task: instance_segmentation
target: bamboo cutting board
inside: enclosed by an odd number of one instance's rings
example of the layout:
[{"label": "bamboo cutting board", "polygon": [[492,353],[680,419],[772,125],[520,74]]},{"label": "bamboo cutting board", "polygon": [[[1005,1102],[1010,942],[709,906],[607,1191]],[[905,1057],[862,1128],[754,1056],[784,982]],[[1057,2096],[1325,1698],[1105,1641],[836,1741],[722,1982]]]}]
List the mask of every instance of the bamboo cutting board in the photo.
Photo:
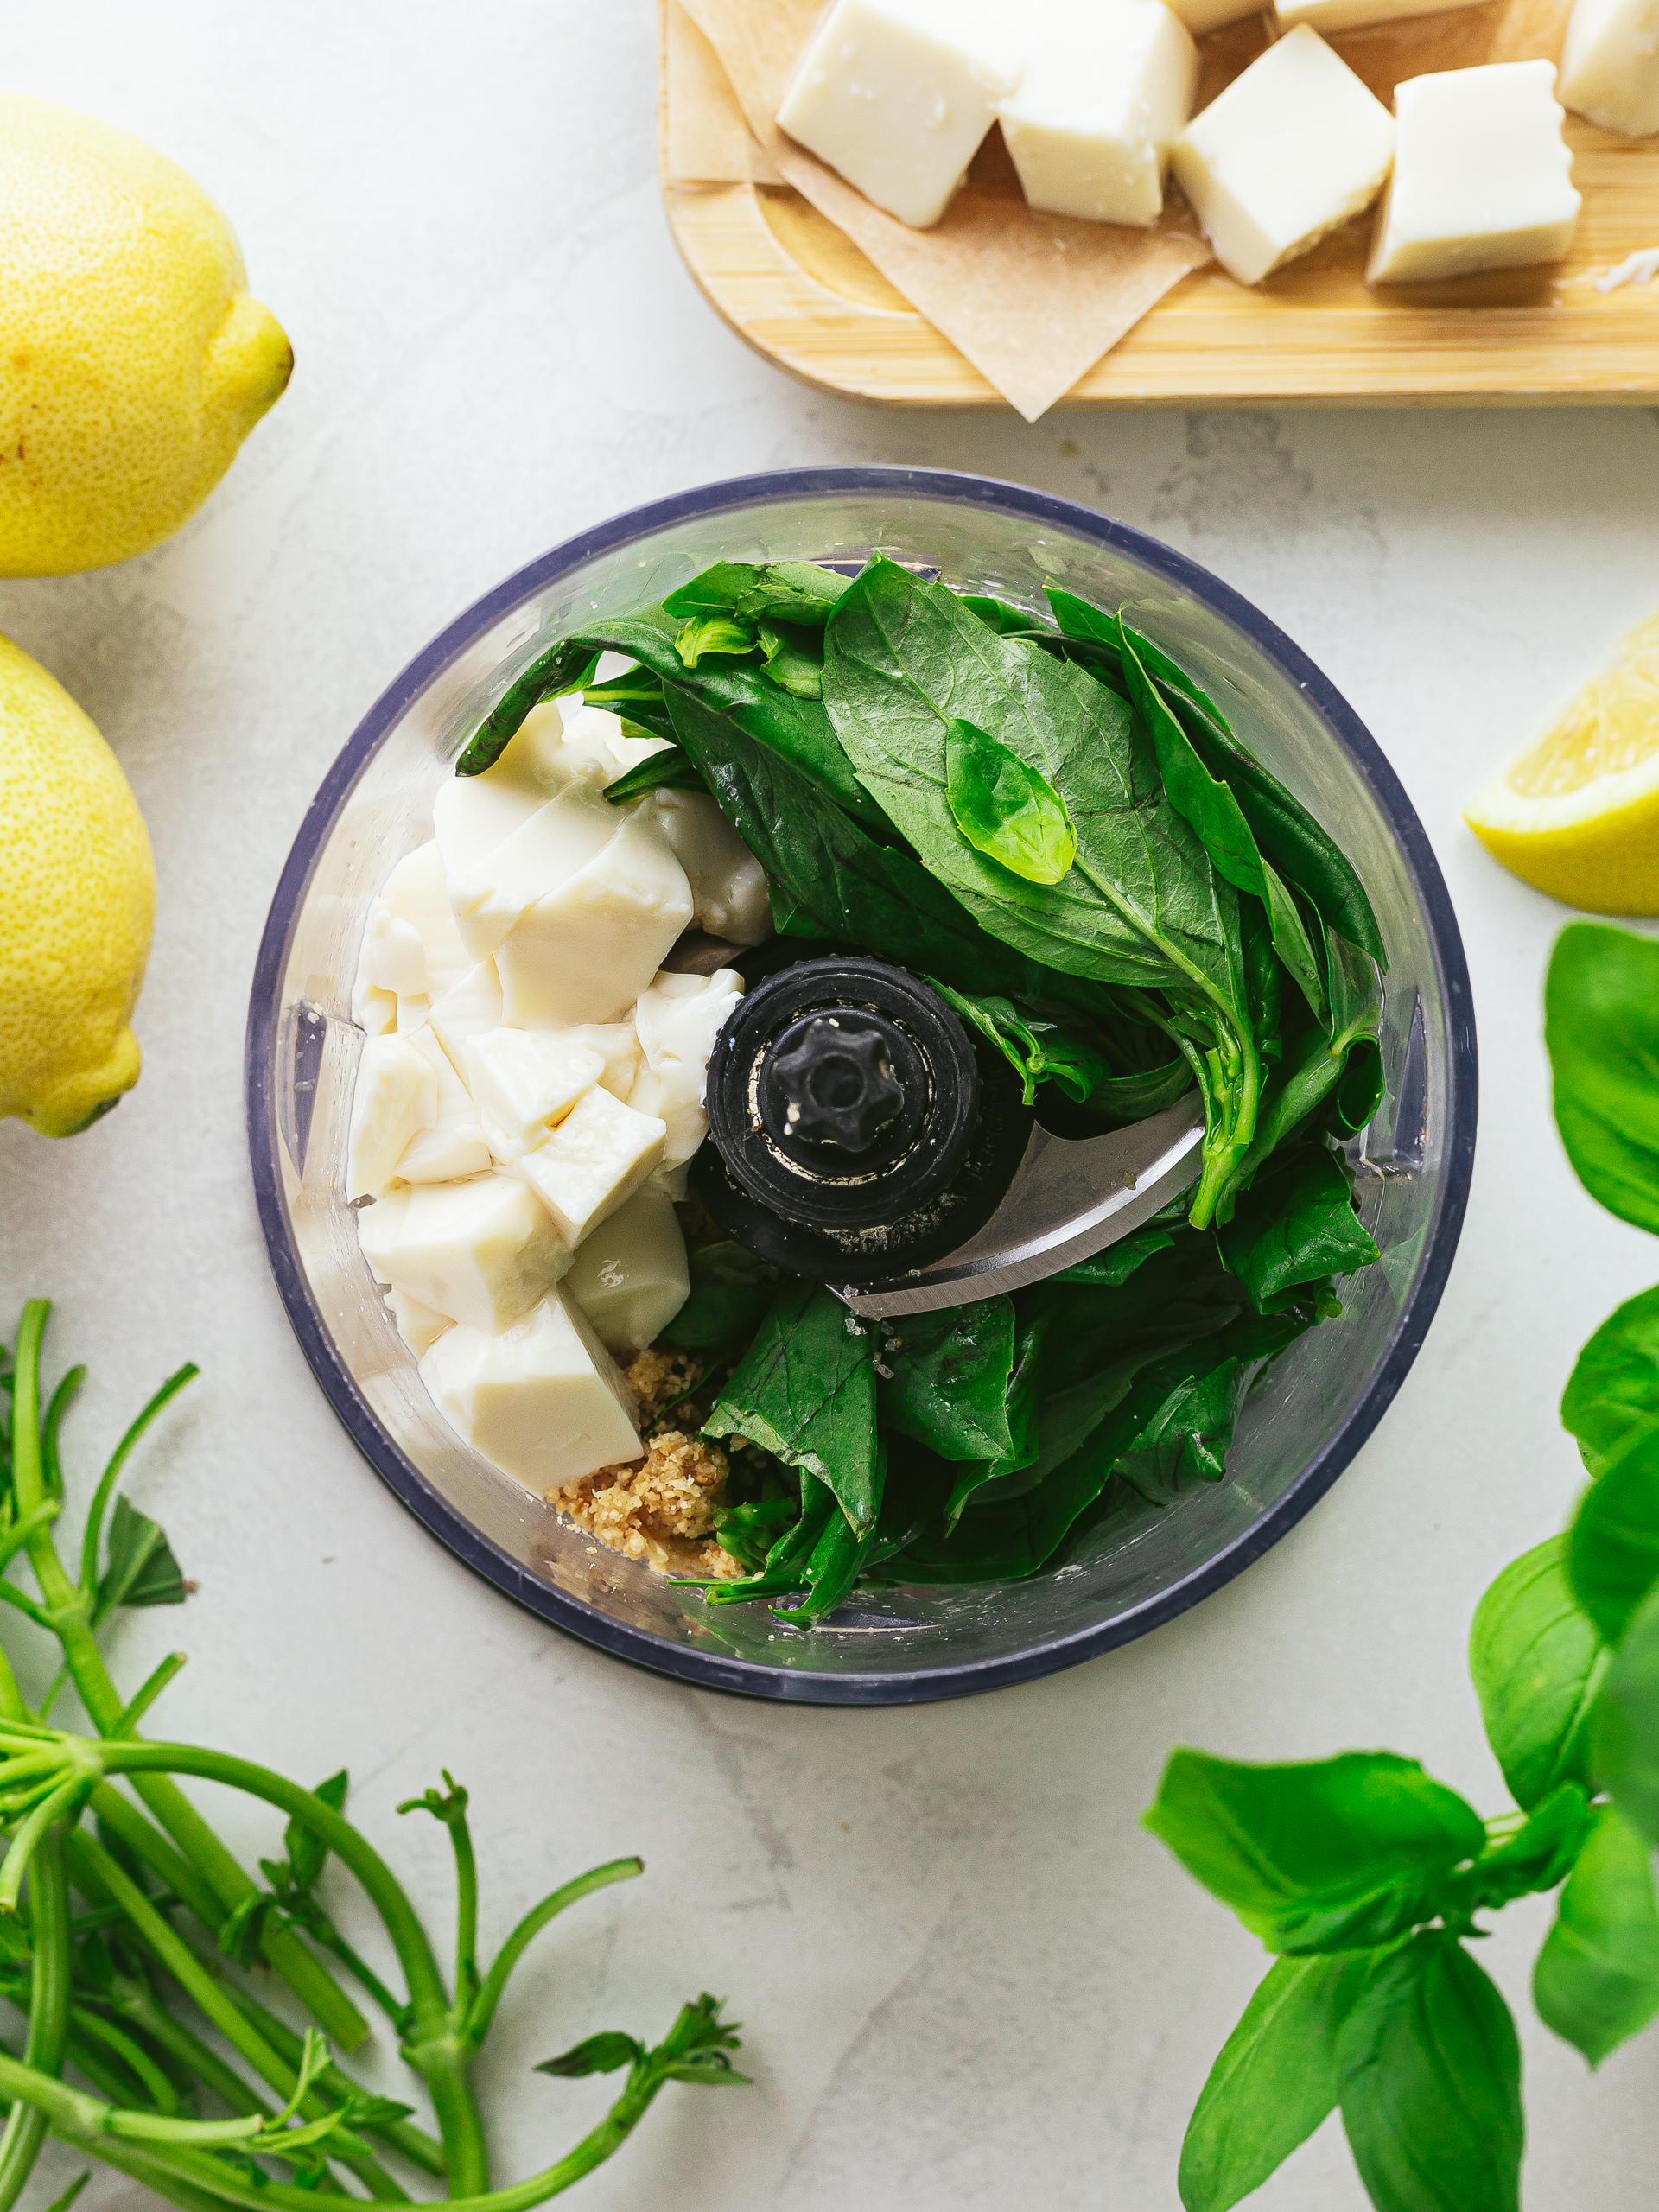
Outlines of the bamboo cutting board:
[{"label": "bamboo cutting board", "polygon": [[[1635,251],[1659,245],[1659,141],[1627,141],[1568,115],[1566,130],[1583,207],[1570,259],[1545,268],[1497,272],[1439,285],[1368,289],[1362,281],[1371,218],[1362,218],[1277,276],[1247,289],[1212,264],[1187,276],[1071,388],[1064,405],[1229,403],[1351,404],[1650,404],[1659,398],[1659,282],[1599,293],[1594,279]],[[764,358],[814,386],[858,399],[937,407],[1005,405],[995,391],[889,283],[850,240],[788,186],[768,181],[717,58],[675,0],[663,0],[660,130],[664,201],[671,227],[691,274],[717,311]],[[1367,33],[1332,41],[1365,75]],[[1253,24],[1216,35],[1216,42],[1261,41]],[[1485,10],[1470,10],[1472,36]]]}]

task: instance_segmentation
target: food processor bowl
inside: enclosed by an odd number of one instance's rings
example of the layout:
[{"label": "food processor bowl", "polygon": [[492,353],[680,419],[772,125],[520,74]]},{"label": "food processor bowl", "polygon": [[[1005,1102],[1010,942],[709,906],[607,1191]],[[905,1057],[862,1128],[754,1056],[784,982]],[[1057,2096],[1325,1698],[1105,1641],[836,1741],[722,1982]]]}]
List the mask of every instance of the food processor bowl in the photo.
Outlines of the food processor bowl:
[{"label": "food processor bowl", "polygon": [[[1475,1143],[1477,1056],[1468,974],[1450,899],[1422,829],[1388,761],[1347,704],[1300,650],[1239,594],[1179,553],[1089,508],[969,474],[871,466],[790,470],[712,485],[634,510],[560,545],[484,597],[419,654],[370,710],[324,780],[283,870],[257,962],[246,1046],[246,1116],[252,1175],[270,1259],[291,1322],[316,1376],[362,1455],[399,1499],[464,1562],[544,1620],[612,1654],[710,1688],[817,1703],[874,1704],[943,1699],[1036,1677],[1122,1644],[1179,1613],[1239,1573],[1312,1508],[1370,1435],[1411,1367],[1448,1276],[1464,1213]],[[815,1632],[791,1631],[759,1604],[719,1608],[596,1542],[464,1444],[432,1404],[362,1257],[341,1171],[360,1033],[351,1021],[352,983],[368,906],[396,861],[431,836],[433,798],[477,722],[538,651],[582,621],[654,602],[716,560],[859,560],[874,550],[1039,613],[1051,582],[1109,607],[1133,605],[1135,622],[1194,672],[1249,747],[1317,816],[1357,866],[1374,902],[1389,957],[1382,1046],[1389,1092],[1382,1113],[1351,1148],[1362,1211],[1383,1257],[1343,1287],[1344,1316],[1313,1329],[1271,1366],[1241,1419],[1224,1482],[1194,1488],[1165,1510],[1127,1502],[1091,1530],[1054,1570],[1013,1583],[862,1590]]]}]

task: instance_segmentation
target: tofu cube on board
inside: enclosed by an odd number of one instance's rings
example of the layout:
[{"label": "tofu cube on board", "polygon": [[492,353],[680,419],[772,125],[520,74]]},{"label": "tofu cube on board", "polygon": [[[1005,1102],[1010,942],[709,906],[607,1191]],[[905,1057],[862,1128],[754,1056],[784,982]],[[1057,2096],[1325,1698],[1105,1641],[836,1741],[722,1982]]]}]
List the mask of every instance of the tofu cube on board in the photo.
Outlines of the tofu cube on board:
[{"label": "tofu cube on board", "polygon": [[1438,281],[1481,270],[1555,261],[1569,251],[1581,202],[1571,182],[1572,157],[1562,137],[1563,110],[1554,96],[1555,71],[1548,60],[1536,60],[1424,75],[1400,83],[1395,92],[1397,136],[1393,174],[1378,215],[1367,277],[1370,283]]},{"label": "tofu cube on board", "polygon": [[671,1200],[663,1191],[644,1187],[589,1234],[580,1249],[563,1285],[608,1350],[625,1358],[649,1346],[679,1311],[690,1294],[689,1267],[683,1238]]},{"label": "tofu cube on board", "polygon": [[420,1375],[443,1417],[462,1439],[527,1489],[541,1494],[608,1466],[637,1459],[641,1451],[632,1401],[615,1364],[575,1304],[559,1289],[544,1297],[513,1324],[496,1334],[463,1325],[443,1332],[420,1362]]},{"label": "tofu cube on board", "polygon": [[526,1031],[502,1027],[468,1039],[464,1052],[467,1085],[481,1116],[485,1135],[497,1160],[516,1159],[534,1148],[605,1072],[606,1061],[598,1052],[569,1041],[569,1033]]},{"label": "tofu cube on board", "polygon": [[1468,6],[1481,4],[1481,0],[1279,0],[1274,12],[1281,34],[1304,23],[1324,36],[1363,27],[1391,23],[1431,14],[1449,13]]},{"label": "tofu cube on board", "polygon": [[596,1084],[543,1143],[504,1170],[533,1191],[572,1252],[600,1222],[626,1202],[662,1160],[667,1129],[663,1120],[638,1112]]},{"label": "tofu cube on board", "polygon": [[1388,176],[1395,143],[1395,118],[1316,33],[1303,26],[1271,46],[1188,124],[1173,149],[1173,170],[1223,266],[1242,283],[1255,284],[1371,204]]},{"label": "tofu cube on board", "polygon": [[509,1327],[557,1282],[569,1267],[573,1246],[524,1184],[504,1173],[490,1173],[467,1181],[413,1187],[390,1249],[378,1262],[392,1288],[468,1327],[492,1332]]},{"label": "tofu cube on board", "polygon": [[363,1046],[354,1085],[346,1154],[346,1198],[378,1198],[391,1184],[404,1151],[417,1132],[432,1128],[438,1118],[437,1082],[431,1063],[407,1038],[393,1033],[368,1037]]},{"label": "tofu cube on board", "polygon": [[1558,92],[1564,105],[1599,126],[1633,138],[1659,135],[1659,0],[1575,0],[1567,30]]},{"label": "tofu cube on board", "polygon": [[653,814],[638,809],[625,815],[613,836],[558,887],[529,908],[500,945],[495,959],[503,992],[503,1024],[528,1028],[613,1023],[632,1006],[692,918],[693,902],[687,878]]},{"label": "tofu cube on board", "polygon": [[1028,203],[1038,209],[1088,220],[1147,227],[1160,216],[1172,148],[1190,115],[1198,71],[1198,51],[1185,26],[1160,0],[1040,0],[1033,42],[1018,88],[998,106],[1002,130]]},{"label": "tofu cube on board", "polygon": [[874,203],[914,228],[929,228],[942,217],[995,117],[995,103],[1013,90],[1024,58],[1026,10],[992,0],[837,0],[804,54],[776,118],[782,130],[841,175]]}]

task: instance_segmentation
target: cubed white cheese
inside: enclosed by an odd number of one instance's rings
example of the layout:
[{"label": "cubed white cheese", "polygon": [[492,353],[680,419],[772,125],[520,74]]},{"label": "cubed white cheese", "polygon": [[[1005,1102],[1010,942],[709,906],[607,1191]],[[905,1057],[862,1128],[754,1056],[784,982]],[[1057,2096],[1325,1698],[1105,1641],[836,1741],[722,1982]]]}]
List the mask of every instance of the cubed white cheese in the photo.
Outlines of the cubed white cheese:
[{"label": "cubed white cheese", "polygon": [[560,1279],[571,1262],[571,1240],[565,1238],[524,1183],[503,1173],[488,1173],[464,1182],[412,1187],[393,1243],[383,1261],[391,1286],[458,1322],[488,1332],[505,1328],[517,1319]]},{"label": "cubed white cheese", "polygon": [[438,1408],[454,1430],[492,1463],[533,1491],[546,1492],[607,1466],[637,1460],[641,1451],[633,1403],[617,1367],[575,1303],[556,1290],[508,1329],[493,1335],[466,1325],[446,1332],[421,1362],[421,1375]]},{"label": "cubed white cheese", "polygon": [[464,1078],[466,1043],[470,1038],[503,1026],[503,996],[495,961],[486,960],[470,969],[461,979],[432,1005],[430,1024],[455,1069]]},{"label": "cubed white cheese", "polygon": [[557,891],[616,836],[620,818],[595,784],[574,779],[467,871],[448,873],[449,895],[462,941],[475,961],[493,956],[520,917],[543,898]]},{"label": "cubed white cheese", "polygon": [[1548,60],[1536,60],[1423,75],[1401,83],[1395,91],[1396,141],[1394,170],[1377,220],[1367,277],[1370,283],[1435,281],[1485,270],[1548,262],[1563,257],[1570,246],[1581,200],[1571,182],[1572,157],[1562,137],[1563,110],[1554,97],[1554,68]]},{"label": "cubed white cheese", "polygon": [[384,887],[380,897],[391,916],[414,929],[422,941],[426,976],[419,988],[431,998],[440,996],[463,976],[472,962],[461,941],[450,906],[442,861],[437,843],[433,838],[398,861]]},{"label": "cubed white cheese", "polygon": [[359,973],[372,986],[400,995],[424,995],[428,991],[425,948],[419,932],[410,924],[394,917],[383,895],[372,902],[365,925]]},{"label": "cubed white cheese", "polygon": [[1041,0],[1033,44],[1016,91],[998,107],[1002,130],[1028,203],[1038,209],[1088,220],[1147,227],[1160,216],[1172,148],[1190,115],[1198,71],[1198,50],[1183,22],[1159,0]]},{"label": "cubed white cheese", "polygon": [[734,945],[758,944],[772,931],[771,901],[764,870],[710,797],[702,792],[660,790],[639,804],[654,814],[688,877],[693,900],[693,918],[697,927]]},{"label": "cubed white cheese", "polygon": [[394,1034],[369,1037],[362,1048],[353,1090],[346,1167],[346,1198],[378,1198],[391,1184],[404,1150],[416,1133],[435,1124],[438,1110],[436,1078],[427,1058],[404,1038]]},{"label": "cubed white cheese", "polygon": [[493,1160],[478,1111],[429,1024],[408,1033],[407,1041],[423,1053],[434,1071],[437,1086],[437,1117],[434,1125],[416,1134],[401,1156],[396,1170],[399,1179],[409,1183],[439,1183],[468,1177],[489,1168]]},{"label": "cubed white cheese", "polygon": [[1558,92],[1564,105],[1599,126],[1634,138],[1659,135],[1659,0],[1575,0],[1567,30]]},{"label": "cubed white cheese", "polygon": [[385,1300],[402,1338],[419,1359],[439,1338],[454,1325],[447,1316],[440,1314],[397,1289],[388,1290]]},{"label": "cubed white cheese", "polygon": [[503,1027],[469,1039],[465,1049],[467,1088],[482,1116],[484,1134],[498,1160],[514,1159],[533,1149],[603,1075],[606,1063],[599,1052],[569,1041],[568,1033],[528,1031]]},{"label": "cubed white cheese", "polygon": [[662,1119],[639,1113],[595,1084],[543,1142],[502,1172],[521,1179],[535,1193],[573,1250],[601,1221],[626,1201],[661,1160],[667,1131]]},{"label": "cubed white cheese", "polygon": [[1224,267],[1241,283],[1254,284],[1370,205],[1386,180],[1393,152],[1395,124],[1389,111],[1315,32],[1300,26],[1270,47],[1190,123],[1173,149],[1173,169]]},{"label": "cubed white cheese", "polygon": [[654,816],[636,810],[627,813],[611,840],[559,888],[537,902],[517,924],[497,953],[506,1027],[539,1027],[613,1022],[632,1005],[691,918],[693,904],[688,880]]},{"label": "cubed white cheese", "polygon": [[1020,67],[1027,33],[1020,8],[999,4],[999,0],[837,0],[804,53],[777,118],[780,128],[838,172],[874,203],[914,227],[929,227],[942,216],[995,118],[995,102],[1013,90]]},{"label": "cubed white cheese", "polygon": [[1325,36],[1357,28],[1394,22],[1427,15],[1455,11],[1463,7],[1481,4],[1481,0],[1278,0],[1275,14],[1281,33],[1304,22]]},{"label": "cubed white cheese", "polygon": [[609,1350],[625,1357],[646,1348],[676,1315],[690,1294],[690,1278],[684,1241],[672,1203],[661,1190],[644,1187],[590,1234],[579,1249],[563,1286]]},{"label": "cubed white cheese", "polygon": [[634,1110],[659,1116],[668,1129],[661,1167],[664,1177],[692,1158],[708,1131],[704,1103],[708,1064],[716,1036],[738,1004],[744,989],[743,979],[733,969],[720,969],[707,977],[661,972],[640,998],[635,1010],[635,1025],[645,1061],[628,1099]]},{"label": "cubed white cheese", "polygon": [[408,1206],[410,1192],[399,1185],[376,1201],[356,1209],[355,1218],[359,1245],[377,1282],[390,1284],[389,1263]]}]

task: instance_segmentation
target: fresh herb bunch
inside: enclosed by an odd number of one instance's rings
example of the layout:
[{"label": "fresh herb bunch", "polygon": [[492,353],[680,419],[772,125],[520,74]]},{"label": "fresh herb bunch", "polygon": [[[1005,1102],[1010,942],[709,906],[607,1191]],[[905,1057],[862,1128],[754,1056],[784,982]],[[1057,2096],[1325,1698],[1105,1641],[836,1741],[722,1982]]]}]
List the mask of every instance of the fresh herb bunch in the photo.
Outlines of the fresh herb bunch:
[{"label": "fresh herb bunch", "polygon": [[[162,1386],[122,1439],[95,1489],[73,1574],[54,1540],[66,1497],[60,1446],[63,1418],[86,1370],[76,1367],[44,1398],[41,1353],[48,1307],[36,1300],[23,1308],[13,1365],[1,1374],[10,1415],[0,1427],[0,1600],[58,1641],[63,1666],[36,1710],[27,1705],[9,1655],[0,1650],[0,1992],[28,2020],[21,2059],[0,2050],[0,2212],[16,2203],[48,2133],[190,2212],[233,2206],[306,2212],[320,2196],[410,2202],[397,2167],[443,2184],[443,2201],[478,2212],[524,2212],[583,2177],[624,2142],[665,2082],[741,2082],[728,2055],[737,2038],[709,1995],[688,2003],[656,2046],[616,2031],[593,2036],[537,2069],[557,2077],[628,2070],[607,2115],[559,2161],[515,2186],[493,2190],[473,2071],[512,1974],[537,1934],[571,1904],[644,1870],[634,1857],[599,1866],[556,1889],[523,1917],[486,1969],[476,1960],[478,1885],[466,1794],[450,1780],[398,1808],[430,1813],[449,1830],[456,1870],[455,1955],[448,1980],[414,1904],[377,1849],[344,1815],[345,1772],[308,1789],[230,1752],[143,1738],[138,1726],[185,1661],[172,1654],[130,1698],[116,1688],[99,1642],[118,1608],[182,1603],[188,1590],[162,1530],[115,1492],[133,1447],[196,1369],[186,1365]],[[369,2025],[334,1972],[340,1968],[385,2017],[430,2101],[437,2136],[415,2124],[415,2107],[369,2093],[330,2054],[361,2044]],[[283,1858],[262,1862],[263,1885],[243,1869],[177,1783],[186,1775],[239,1790],[286,1815]],[[334,1861],[353,1877],[381,1921],[393,1964],[378,1967],[338,1929],[325,1898]],[[251,1991],[247,1969],[269,1967],[317,2024],[297,2031]],[[72,1683],[92,1726],[87,1735],[52,1726],[50,1708]],[[26,1558],[39,1592],[32,1597],[4,1572]]]},{"label": "fresh herb bunch", "polygon": [[[1568,1529],[1510,1564],[1483,1598],[1473,1623],[1469,1663],[1488,1737],[1516,1805],[1486,1821],[1459,1796],[1395,1754],[1351,1752],[1324,1762],[1260,1767],[1177,1751],[1146,1822],[1277,1957],[1211,2070],[1185,2139],[1179,2183],[1186,2212],[1223,2212],[1252,2192],[1337,2107],[1365,2187],[1379,2212],[1516,2212],[1525,2135],[1519,2048],[1509,2008],[1470,1950],[1484,1916],[1524,1895],[1560,1889],[1557,1915],[1535,1963],[1532,1993],[1540,2018],[1595,2065],[1659,2013],[1659,1918],[1651,1855],[1659,1840],[1659,1287],[1622,1306],[1586,1344],[1567,1385],[1561,1413],[1593,1478]],[[1659,1234],[1659,944],[1599,925],[1573,924],[1557,942],[1546,1005],[1557,1122],[1572,1163],[1590,1194],[1620,1217]]]},{"label": "fresh herb bunch", "polygon": [[[730,1243],[694,1255],[692,1300],[664,1335],[720,1379],[706,1433],[747,1442],[718,1533],[753,1574],[709,1589],[711,1604],[795,1599],[778,1617],[810,1627],[862,1576],[915,1584],[1033,1574],[1088,1526],[1221,1475],[1237,1413],[1265,1362],[1338,1306],[1332,1281],[1376,1259],[1338,1147],[1369,1122],[1381,1101],[1379,929],[1354,869],[1309,814],[1245,749],[1215,703],[1169,654],[1116,616],[1054,588],[1046,617],[931,581],[878,556],[853,579],[810,563],[719,564],[652,607],[588,626],[544,651],[511,686],[461,756],[459,773],[487,770],[537,702],[575,690],[669,745],[609,786],[618,803],[664,785],[709,791],[766,871],[779,933],[856,945],[924,976],[1011,1066],[1052,1127],[1078,1135],[1125,1125],[1200,1090],[1206,1127],[1197,1192],[1137,1236],[1034,1290],[874,1332],[813,1284],[778,1277]],[[609,682],[594,680],[607,652],[633,664]]]}]

